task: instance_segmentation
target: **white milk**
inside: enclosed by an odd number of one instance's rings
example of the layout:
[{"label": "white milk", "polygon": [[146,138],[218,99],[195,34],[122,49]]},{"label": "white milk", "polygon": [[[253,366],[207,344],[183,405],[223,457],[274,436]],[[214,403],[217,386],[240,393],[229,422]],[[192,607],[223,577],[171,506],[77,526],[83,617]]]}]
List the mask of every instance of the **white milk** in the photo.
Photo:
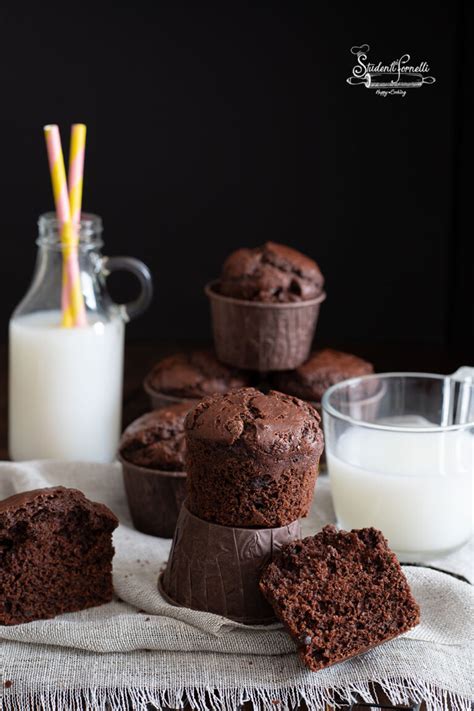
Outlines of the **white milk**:
[{"label": "white milk", "polygon": [[326,453],[336,513],[340,527],[347,529],[371,526],[382,530],[393,549],[407,560],[431,556],[460,547],[470,537],[473,526],[472,504],[474,465],[474,433],[465,430],[442,433],[424,433],[380,431],[351,427],[338,440],[336,454]]},{"label": "white milk", "polygon": [[86,328],[61,329],[59,311],[42,311],[11,319],[9,337],[10,351],[9,438],[10,456],[15,460],[46,458],[108,462],[114,460],[120,433],[123,368],[124,324],[118,317],[107,323],[90,321]]}]

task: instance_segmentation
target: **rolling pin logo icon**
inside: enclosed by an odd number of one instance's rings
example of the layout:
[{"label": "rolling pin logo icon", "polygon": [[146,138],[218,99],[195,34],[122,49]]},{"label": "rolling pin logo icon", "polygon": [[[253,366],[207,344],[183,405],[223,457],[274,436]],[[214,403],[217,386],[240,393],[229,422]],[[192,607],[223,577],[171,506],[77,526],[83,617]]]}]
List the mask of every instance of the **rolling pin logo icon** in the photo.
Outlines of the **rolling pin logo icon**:
[{"label": "rolling pin logo icon", "polygon": [[368,73],[362,77],[356,77],[352,76],[347,79],[347,83],[354,86],[355,85],[363,84],[367,88],[387,89],[398,88],[418,88],[425,84],[432,84],[437,80],[431,76],[424,76],[420,73],[408,72],[401,75],[397,72],[387,72],[385,73]]},{"label": "rolling pin logo icon", "polygon": [[406,54],[388,64],[367,62],[367,56],[371,46],[367,44],[357,46],[352,46],[351,53],[357,56],[357,63],[352,70],[352,76],[348,77],[346,81],[350,86],[362,85],[368,88],[383,90],[418,88],[425,84],[429,85],[435,83],[435,77],[427,75],[429,68],[428,62],[423,61],[416,66],[409,65],[410,55]]}]

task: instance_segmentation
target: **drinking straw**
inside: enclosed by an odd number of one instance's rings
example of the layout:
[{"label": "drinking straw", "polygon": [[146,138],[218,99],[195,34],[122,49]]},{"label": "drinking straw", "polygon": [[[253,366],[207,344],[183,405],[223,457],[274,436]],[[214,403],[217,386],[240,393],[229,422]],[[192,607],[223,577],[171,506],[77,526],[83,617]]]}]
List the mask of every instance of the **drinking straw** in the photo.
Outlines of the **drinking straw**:
[{"label": "drinking straw", "polygon": [[[68,188],[72,228],[75,236],[75,244],[77,244],[77,232],[80,228],[83,184],[83,176],[86,136],[86,126],[82,124],[73,124],[71,131],[71,138],[69,160]],[[76,249],[76,256],[72,255],[69,266],[74,271],[68,276],[70,283],[74,284],[75,288],[71,290],[72,310],[75,315],[76,325],[86,325],[86,317],[83,297],[80,285],[79,263]]]},{"label": "drinking straw", "polygon": [[73,124],[71,131],[71,138],[69,160],[69,169],[68,182],[71,219],[74,226],[79,223],[81,216],[82,193],[83,187],[83,173],[85,152],[86,134],[86,126],[83,124]]},{"label": "drinking straw", "polygon": [[71,214],[64,162],[58,125],[46,125],[44,129],[57,217],[61,227],[61,240],[63,247],[63,276],[62,299],[62,320],[61,325],[66,328],[86,325],[85,308],[80,283],[80,274],[77,247],[77,231],[71,221]]}]

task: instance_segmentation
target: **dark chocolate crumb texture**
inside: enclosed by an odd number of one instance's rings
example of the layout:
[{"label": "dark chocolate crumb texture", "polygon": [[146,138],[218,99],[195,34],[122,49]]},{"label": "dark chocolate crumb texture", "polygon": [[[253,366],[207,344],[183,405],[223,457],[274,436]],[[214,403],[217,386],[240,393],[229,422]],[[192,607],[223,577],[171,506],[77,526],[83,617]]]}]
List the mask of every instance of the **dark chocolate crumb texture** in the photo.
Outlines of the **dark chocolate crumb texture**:
[{"label": "dark chocolate crumb texture", "polygon": [[370,528],[350,531],[339,531],[333,526],[327,526],[316,535],[285,546],[264,570],[260,582],[260,589],[297,644],[302,662],[314,672],[364,652],[409,630],[419,623],[420,611],[397,559],[380,531]]},{"label": "dark chocolate crumb texture", "polygon": [[245,248],[240,249],[231,254],[224,263],[220,280],[216,289],[223,295],[245,300],[265,302],[287,302],[304,301],[318,297],[323,292],[324,278],[316,262],[303,254],[287,246],[271,242],[267,242],[262,246],[253,249]]},{"label": "dark chocolate crumb texture", "polygon": [[11,625],[49,618],[67,612],[76,611],[109,602],[113,596],[112,577],[112,533],[118,524],[117,518],[106,506],[90,501],[78,490],[61,487],[53,487],[18,494],[0,502],[0,624]]},{"label": "dark chocolate crumb texture", "polygon": [[186,415],[192,406],[191,402],[183,402],[147,413],[131,423],[123,433],[119,449],[121,456],[126,460],[138,466],[163,471],[184,471],[185,465],[185,448],[184,425]]},{"label": "dark chocolate crumb texture", "polygon": [[224,393],[229,390],[239,388],[249,384],[249,376],[237,369],[219,362],[212,350],[199,350],[186,353],[180,353],[169,356],[159,361],[154,367],[148,377],[148,382],[153,389],[164,394],[187,399],[199,399],[216,392]]},{"label": "dark chocolate crumb texture", "polygon": [[189,509],[196,515],[208,521],[236,527],[276,527],[286,525],[307,514],[311,503],[323,444],[323,436],[320,426],[320,417],[313,406],[296,398],[272,391],[266,394],[252,388],[244,388],[224,395],[214,395],[205,399],[189,412],[186,419],[186,466],[189,488]]}]

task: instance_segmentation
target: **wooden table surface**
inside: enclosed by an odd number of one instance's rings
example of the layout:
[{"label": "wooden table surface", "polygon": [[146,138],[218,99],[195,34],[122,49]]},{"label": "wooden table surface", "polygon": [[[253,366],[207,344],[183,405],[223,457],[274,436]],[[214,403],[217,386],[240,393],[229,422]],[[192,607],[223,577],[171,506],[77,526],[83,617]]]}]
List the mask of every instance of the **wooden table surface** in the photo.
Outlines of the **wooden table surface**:
[{"label": "wooden table surface", "polygon": [[[354,353],[373,362],[378,372],[384,372],[402,370],[426,372],[450,373],[462,365],[469,365],[466,351],[451,351],[430,345],[413,345],[370,343],[349,344],[339,343],[327,345]],[[131,343],[126,345],[123,409],[123,422],[124,426],[148,409],[148,403],[142,388],[142,380],[155,361],[167,354],[204,345],[193,343],[161,342],[163,343]],[[0,344],[0,460],[8,459],[8,386],[7,346]]]}]

